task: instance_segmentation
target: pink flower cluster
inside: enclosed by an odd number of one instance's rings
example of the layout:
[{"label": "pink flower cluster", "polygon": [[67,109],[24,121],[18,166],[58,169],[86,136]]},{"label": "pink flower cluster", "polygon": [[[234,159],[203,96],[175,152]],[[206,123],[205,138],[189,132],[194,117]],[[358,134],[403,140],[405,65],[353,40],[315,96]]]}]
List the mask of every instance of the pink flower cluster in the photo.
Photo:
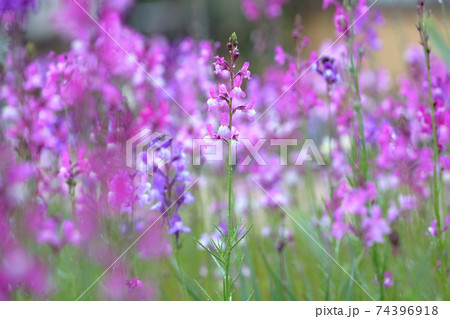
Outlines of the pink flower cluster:
[{"label": "pink flower cluster", "polygon": [[216,56],[213,64],[215,68],[214,73],[224,79],[227,79],[230,83],[229,87],[223,83],[218,84],[218,90],[213,87],[210,90],[210,97],[207,101],[208,111],[215,111],[220,113],[220,127],[215,131],[211,123],[207,125],[208,137],[213,140],[223,140],[227,142],[230,139],[237,141],[239,137],[239,128],[233,124],[230,128],[231,119],[236,112],[243,113],[247,115],[249,121],[253,120],[256,113],[253,107],[256,100],[247,101],[245,91],[241,88],[245,79],[251,79],[251,74],[249,70],[249,62],[245,62],[240,70],[235,71],[235,64],[240,54],[237,45],[237,40],[230,38],[228,45],[228,50],[230,54],[230,62],[227,62],[224,57]]},{"label": "pink flower cluster", "polygon": [[275,19],[281,16],[282,12],[282,6],[291,0],[241,0],[242,6],[243,11],[248,20],[252,21],[256,21],[262,18],[262,16],[266,16],[269,19]]},{"label": "pink flower cluster", "polygon": [[[56,264],[29,252],[24,242],[31,242],[40,247],[50,247],[55,259],[67,249],[80,250],[86,258],[106,269],[122,252],[122,245],[113,244],[112,237],[128,241],[151,227],[135,248],[142,259],[163,257],[171,253],[170,237],[191,230],[181,223],[180,213],[194,198],[186,189],[191,178],[187,171],[184,145],[175,140],[185,140],[186,132],[202,132],[194,123],[185,124],[185,114],[174,101],[183,101],[187,111],[194,117],[201,118],[201,107],[212,81],[209,71],[215,48],[209,41],[198,41],[188,38],[172,43],[162,36],[147,38],[124,24],[125,14],[134,1],[105,1],[97,8],[92,1],[79,1],[80,5],[99,21],[100,29],[74,1],[62,1],[54,19],[57,27],[63,18],[66,28],[55,28],[62,38],[71,40],[70,51],[59,54],[53,53],[36,57],[29,54],[24,47],[14,46],[5,56],[5,63],[1,72],[0,101],[1,130],[0,151],[2,160],[0,179],[0,253],[3,257],[0,267],[0,299],[10,299],[21,289],[35,298],[45,298],[54,292],[65,288],[55,286],[54,278],[49,276]],[[125,143],[128,138],[144,127],[169,133],[174,137],[169,191],[166,184],[150,179],[147,174],[125,167]],[[129,292],[125,282],[127,278],[146,275],[133,273],[127,261],[123,260],[117,274],[105,277],[105,290],[93,292],[102,298],[119,299],[146,299],[155,297],[149,278],[131,284]],[[158,217],[166,212],[169,205],[174,209],[158,222]],[[108,236],[101,232],[105,224],[110,225]],[[8,6],[5,15],[13,10]],[[137,290],[142,284],[148,287]],[[118,47],[115,40],[123,45]]]}]

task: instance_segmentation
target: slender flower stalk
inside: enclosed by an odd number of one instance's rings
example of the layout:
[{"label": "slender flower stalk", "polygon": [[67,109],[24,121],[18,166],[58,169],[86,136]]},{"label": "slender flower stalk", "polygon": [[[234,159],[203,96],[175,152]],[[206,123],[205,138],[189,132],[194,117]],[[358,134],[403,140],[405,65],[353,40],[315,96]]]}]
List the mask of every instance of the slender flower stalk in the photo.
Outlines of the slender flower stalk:
[{"label": "slender flower stalk", "polygon": [[[228,230],[230,235],[233,228],[233,192],[232,185],[233,173],[232,152],[232,148],[233,138],[232,133],[228,139]],[[228,48],[230,52],[230,67],[230,79],[231,87],[234,88],[234,71],[236,59],[239,57],[239,52],[237,48],[238,41],[235,33],[233,33],[228,44]],[[228,103],[229,111],[228,109],[229,117],[229,122],[228,127],[231,133],[233,129],[233,98],[231,95]]]},{"label": "slender flower stalk", "polygon": [[69,173],[70,175],[68,179],[67,178],[67,182],[69,189],[69,193],[71,208],[71,212],[72,216],[76,221],[76,202],[75,193],[76,183],[73,172],[74,168],[74,157],[70,139],[70,134],[69,113],[67,105],[65,108],[65,118],[67,130],[67,141],[69,152],[68,150],[69,158],[69,166],[70,168]]},{"label": "slender flower stalk", "polygon": [[172,238],[172,245],[175,249],[175,259],[179,274],[180,278],[179,277],[183,290],[184,299],[185,301],[189,300],[188,297],[189,296],[187,288],[186,283],[185,273],[183,269],[180,257],[181,246],[179,242],[178,243],[176,238]]},{"label": "slender flower stalk", "polygon": [[[232,301],[234,286],[239,277],[239,270],[236,276],[232,274],[233,267],[240,262],[239,258],[233,258],[233,250],[244,238],[250,229],[240,225],[236,220],[234,215],[233,192],[233,157],[232,146],[238,141],[239,131],[234,125],[233,116],[236,112],[245,112],[251,121],[256,112],[253,109],[254,101],[247,103],[242,99],[247,97],[241,86],[244,79],[251,79],[249,70],[248,72],[249,63],[245,62],[240,70],[236,72],[236,61],[239,57],[238,42],[236,34],[234,32],[230,37],[227,46],[230,57],[229,63],[222,57],[216,57],[215,68],[215,74],[225,72],[229,74],[230,84],[230,92],[224,83],[219,85],[219,94],[215,94],[215,90],[211,89],[211,96],[207,102],[209,110],[217,110],[221,111],[220,120],[221,125],[215,134],[211,125],[208,125],[208,138],[212,140],[218,140],[224,142],[228,148],[227,179],[228,198],[227,223],[227,232],[223,232],[219,227],[215,227],[220,233],[222,237],[220,244],[211,238],[211,245],[214,249],[210,249],[201,243],[199,243],[213,258],[219,266],[223,276],[223,282],[222,297],[224,301]],[[234,104],[238,104],[237,108]]]},{"label": "slender flower stalk", "polygon": [[286,262],[286,254],[285,250],[288,242],[287,234],[287,230],[285,226],[285,220],[286,216],[284,212],[280,212],[280,219],[278,233],[278,237],[276,242],[275,247],[278,253],[279,259],[280,276],[281,282],[283,299],[287,297],[287,285]]},{"label": "slender flower stalk", "polygon": [[418,0],[417,5],[417,9],[419,17],[417,28],[419,32],[425,58],[427,75],[429,100],[432,125],[433,171],[433,202],[434,212],[437,223],[437,235],[436,235],[441,267],[440,268],[440,272],[442,279],[444,298],[447,298],[447,288],[446,259],[442,236],[442,226],[440,210],[440,176],[439,153],[437,129],[435,104],[433,94],[431,76],[431,62],[430,57],[431,49],[429,44],[428,23],[425,8],[425,0]]},{"label": "slender flower stalk", "polygon": [[348,48],[348,52],[350,60],[350,64],[349,68],[350,74],[352,78],[353,86],[355,97],[354,109],[357,115],[359,142],[361,144],[360,155],[360,170],[363,181],[367,181],[368,177],[368,158],[366,144],[363,116],[362,115],[362,103],[359,80],[359,74],[354,55],[354,43],[355,35],[353,23],[354,19],[353,14],[353,8],[349,0],[343,0],[349,17],[349,25],[352,25],[348,31],[349,33],[346,37]]},{"label": "slender flower stalk", "polygon": [[[74,152],[73,148],[71,144],[71,133],[70,124],[69,107],[67,103],[65,103],[64,108],[64,116],[66,124],[67,137],[68,159],[68,177],[66,181],[68,188],[68,192],[70,200],[71,212],[72,216],[76,221],[76,201],[75,194],[76,184],[74,170]],[[62,96],[62,86],[65,80],[65,75],[63,71],[58,78],[57,86],[58,94]]]},{"label": "slender flower stalk", "polygon": [[[228,225],[228,234],[225,239],[226,243],[225,265],[226,263],[223,290],[224,301],[231,300],[232,296],[231,274],[231,257],[232,249],[230,249],[232,243],[232,239],[231,235],[234,231],[233,200],[233,174],[232,151],[233,136],[230,134],[227,140],[228,148],[227,183],[228,181],[228,213],[227,217]],[[239,55],[239,52],[237,48],[237,38],[234,32],[229,39],[228,48],[230,55],[230,70],[229,68],[231,88],[234,88],[234,75],[235,62]],[[229,131],[232,132],[233,128],[233,98],[231,95],[227,102],[228,106],[228,117],[229,121],[228,126]]]},{"label": "slender flower stalk", "polygon": [[[344,5],[348,15],[348,24],[351,26],[346,37],[350,62],[349,70],[352,80],[355,101],[353,106],[357,116],[358,136],[360,145],[359,154],[359,175],[360,179],[355,180],[356,183],[365,184],[369,181],[369,167],[365,133],[364,121],[362,111],[362,102],[359,76],[358,63],[355,59],[355,51],[354,42],[355,40],[354,21],[355,4],[350,0],[344,0]],[[382,283],[383,265],[382,267],[376,245],[371,246],[372,256],[372,261],[378,281]],[[385,296],[384,286],[380,283],[379,288],[379,296],[380,300],[384,300]],[[367,208],[370,208],[371,204],[366,203]],[[361,58],[361,54],[358,52],[358,58]]]}]

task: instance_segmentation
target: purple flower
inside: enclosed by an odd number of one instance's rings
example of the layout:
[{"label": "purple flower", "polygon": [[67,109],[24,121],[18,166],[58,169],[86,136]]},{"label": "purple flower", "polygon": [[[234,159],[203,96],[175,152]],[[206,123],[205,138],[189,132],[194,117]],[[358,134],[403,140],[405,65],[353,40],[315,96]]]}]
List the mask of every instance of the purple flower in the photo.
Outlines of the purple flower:
[{"label": "purple flower", "polygon": [[330,57],[325,56],[318,61],[317,62],[314,68],[315,68],[316,72],[320,74],[325,80],[328,85],[332,85],[340,80],[340,77],[337,68],[335,64],[335,59]]},{"label": "purple flower", "polygon": [[29,9],[36,9],[36,0],[0,0],[0,14],[2,14],[7,11],[12,11],[18,13],[25,13]]},{"label": "purple flower", "polygon": [[178,237],[180,233],[186,232],[187,233],[191,232],[191,229],[188,227],[184,225],[182,220],[178,214],[174,214],[174,215],[170,221],[169,219],[169,227],[168,234],[171,235],[175,234]]},{"label": "purple flower", "polygon": [[199,249],[203,249],[202,245],[212,250],[216,250],[214,246],[217,245],[219,248],[223,243],[223,235],[227,236],[228,234],[227,224],[224,222],[220,222],[216,227],[215,231],[211,234],[209,234],[203,233],[200,238],[198,247]]},{"label": "purple flower", "polygon": [[150,209],[157,210],[164,215],[164,221],[168,221],[169,230],[169,234],[174,234],[178,237],[181,232],[187,232],[191,230],[184,226],[178,213],[179,210],[182,205],[192,203],[195,199],[189,191],[185,191],[187,183],[190,183],[191,177],[189,173],[186,169],[186,157],[183,151],[183,144],[171,140],[163,145],[155,151],[156,155],[160,154],[164,154],[167,164],[160,168],[156,167],[154,173],[152,187],[148,192],[146,190],[142,195],[142,202],[153,203]]}]

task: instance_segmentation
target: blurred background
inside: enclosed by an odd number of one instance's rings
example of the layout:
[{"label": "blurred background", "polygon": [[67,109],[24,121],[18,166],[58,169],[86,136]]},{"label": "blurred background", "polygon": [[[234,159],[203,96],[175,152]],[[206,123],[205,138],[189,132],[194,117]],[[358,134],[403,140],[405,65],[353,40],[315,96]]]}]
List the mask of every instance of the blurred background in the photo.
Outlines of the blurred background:
[{"label": "blurred background", "polygon": [[[252,61],[254,71],[273,60],[275,45],[280,44],[288,53],[293,51],[292,31],[295,16],[300,13],[304,27],[304,35],[309,36],[311,41],[308,50],[319,50],[324,39],[334,40],[336,35],[333,23],[334,7],[322,10],[322,0],[292,0],[283,5],[281,17],[274,19],[269,19],[263,15],[256,21],[249,21],[246,17],[240,0],[139,0],[129,11],[127,17],[128,23],[145,34],[162,34],[173,40],[186,36],[197,38],[208,39],[222,43],[226,41],[231,32],[235,31],[239,35],[241,50],[245,60]],[[394,76],[403,71],[403,55],[407,46],[419,42],[416,27],[416,0],[379,0],[373,8],[382,10],[385,21],[384,26],[378,29],[383,46],[374,56],[374,64],[382,63]],[[70,43],[57,38],[51,28],[52,15],[61,0],[41,0],[38,15],[31,15],[27,35],[28,39],[34,42],[39,50],[65,50]],[[429,1],[428,5],[442,23],[440,8],[437,1]]]}]

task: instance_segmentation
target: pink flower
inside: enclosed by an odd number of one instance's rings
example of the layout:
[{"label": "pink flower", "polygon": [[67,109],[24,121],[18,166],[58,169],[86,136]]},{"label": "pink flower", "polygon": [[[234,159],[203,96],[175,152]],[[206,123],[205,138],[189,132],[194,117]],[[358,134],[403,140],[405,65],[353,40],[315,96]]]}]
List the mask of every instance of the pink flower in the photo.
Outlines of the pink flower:
[{"label": "pink flower", "polygon": [[108,300],[149,300],[153,299],[155,294],[153,288],[149,282],[145,282],[134,277],[128,280],[130,272],[125,265],[118,265],[112,269],[110,269],[103,280],[102,291],[102,297]]},{"label": "pink flower", "polygon": [[378,206],[373,206],[371,210],[370,216],[364,218],[362,222],[362,228],[365,244],[369,247],[376,243],[380,243],[384,242],[384,235],[389,234],[391,230],[388,224],[382,215],[382,209]]},{"label": "pink flower", "polygon": [[333,222],[331,232],[331,237],[332,235],[335,239],[340,240],[344,237],[347,231],[350,230],[350,227],[343,222],[339,220],[337,220]]},{"label": "pink flower", "polygon": [[229,138],[231,136],[231,132],[228,126],[229,125],[229,121],[228,117],[229,117],[227,113],[222,113],[220,117],[220,124],[221,124],[218,130],[217,135],[222,138],[225,139]]},{"label": "pink flower", "polygon": [[80,243],[81,239],[81,234],[75,226],[73,222],[69,220],[64,220],[61,225],[62,232],[63,234],[63,238],[64,242],[69,243],[74,245],[78,245]]},{"label": "pink flower", "polygon": [[171,255],[171,246],[169,241],[164,230],[164,225],[162,219],[156,220],[158,216],[152,215],[148,220],[148,225],[154,224],[142,237],[137,244],[140,258],[146,259],[149,258],[156,258]]},{"label": "pink flower", "polygon": [[290,0],[241,0],[242,6],[243,11],[248,20],[252,21],[256,21],[261,18],[263,12],[268,19],[275,19],[281,16],[282,12],[282,6]]},{"label": "pink flower", "polygon": [[125,283],[125,284],[130,290],[131,291],[137,288],[143,287],[143,283],[139,280],[136,278],[132,278],[134,279],[127,280]]},{"label": "pink flower", "polygon": [[131,208],[133,201],[133,195],[134,189],[131,178],[127,172],[123,170],[119,170],[110,182],[109,185],[110,190],[108,194],[108,200],[110,204],[114,206],[122,213],[131,213]]},{"label": "pink flower", "polygon": [[[428,235],[433,237],[437,235],[438,231],[437,226],[437,220],[432,220],[430,223],[430,225],[425,233],[425,235],[429,236]],[[442,234],[449,228],[450,224],[450,215],[449,215],[447,216],[446,217],[444,223],[442,226],[441,234]]]},{"label": "pink flower", "polygon": [[286,55],[281,46],[277,45],[275,48],[275,55],[274,59],[277,64],[281,66],[285,63],[286,59]]},{"label": "pink flower", "polygon": [[224,57],[222,57],[216,56],[215,59],[216,60],[213,64],[215,68],[214,73],[215,74],[219,74],[223,72],[224,71],[230,71],[231,69],[228,63],[229,62],[226,62]]},{"label": "pink flower", "polygon": [[[390,271],[386,271],[384,274],[383,279],[383,286],[386,287],[392,287],[394,285],[394,281],[393,281],[391,272]],[[375,275],[374,282],[374,283],[378,284],[378,280],[376,276]]]}]

